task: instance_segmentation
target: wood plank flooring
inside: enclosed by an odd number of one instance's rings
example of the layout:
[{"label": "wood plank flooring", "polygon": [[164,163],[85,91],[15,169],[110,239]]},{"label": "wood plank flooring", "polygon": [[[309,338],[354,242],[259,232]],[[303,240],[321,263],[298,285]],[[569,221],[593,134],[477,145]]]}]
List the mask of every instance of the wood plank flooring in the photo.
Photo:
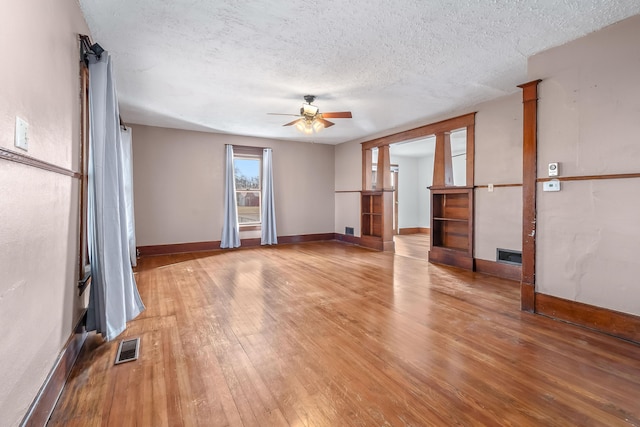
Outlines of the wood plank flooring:
[{"label": "wood plank flooring", "polygon": [[434,265],[416,258],[376,252],[337,242],[314,243],[147,258],[142,260],[136,278],[147,309],[120,337],[141,336],[140,360],[113,366],[117,342],[103,343],[99,337],[90,336],[49,424],[53,426],[420,426],[482,425],[601,426],[640,425],[640,346],[519,310],[519,286],[513,282]]}]

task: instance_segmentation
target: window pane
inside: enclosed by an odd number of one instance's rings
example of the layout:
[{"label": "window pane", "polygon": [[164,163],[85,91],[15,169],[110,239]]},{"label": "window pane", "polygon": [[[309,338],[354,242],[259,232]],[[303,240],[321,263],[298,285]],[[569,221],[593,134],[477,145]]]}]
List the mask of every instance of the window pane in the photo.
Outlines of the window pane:
[{"label": "window pane", "polygon": [[237,191],[237,202],[238,218],[239,224],[248,223],[255,223],[260,222],[260,191]]},{"label": "window pane", "polygon": [[260,190],[260,159],[254,159],[234,158],[236,192],[237,191],[248,190]]}]

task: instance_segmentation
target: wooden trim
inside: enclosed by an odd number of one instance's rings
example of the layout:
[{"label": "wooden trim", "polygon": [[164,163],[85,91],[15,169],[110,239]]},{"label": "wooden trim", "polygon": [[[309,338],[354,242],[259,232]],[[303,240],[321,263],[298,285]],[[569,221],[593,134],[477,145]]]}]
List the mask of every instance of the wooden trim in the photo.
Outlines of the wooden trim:
[{"label": "wooden trim", "polygon": [[360,193],[364,190],[335,190],[334,193]]},{"label": "wooden trim", "polygon": [[474,186],[475,178],[475,125],[471,125],[466,127],[466,135],[467,139],[466,148],[466,186]]},{"label": "wooden trim", "polygon": [[51,370],[30,406],[21,423],[21,427],[42,426],[46,425],[55,407],[87,336],[85,327],[86,319],[86,309],[82,316],[81,316],[69,338],[59,355]]},{"label": "wooden trim", "polygon": [[522,88],[523,104],[523,218],[522,241],[522,288],[526,293],[521,293],[521,310],[532,311],[530,289],[524,285],[535,288],[536,214],[536,202],[537,152],[537,89],[540,79],[518,86]]},{"label": "wooden trim", "polygon": [[430,228],[426,227],[411,227],[407,228],[400,228],[399,231],[399,235],[421,234],[430,234]]},{"label": "wooden trim", "polygon": [[517,281],[521,281],[521,273],[522,269],[520,265],[515,265],[480,259],[475,259],[475,271],[479,273],[485,274],[511,280]]},{"label": "wooden trim", "polygon": [[261,230],[261,224],[256,225],[248,224],[246,225],[239,225],[239,231],[241,232],[250,231],[254,231]]},{"label": "wooden trim", "polygon": [[520,285],[521,293],[521,310],[533,313],[535,310],[535,302],[536,298],[535,287],[533,284],[526,284],[521,281]]},{"label": "wooden trim", "polygon": [[351,235],[347,235],[339,233],[334,233],[334,239],[338,241],[356,245],[362,246],[361,242],[361,238],[356,236]]},{"label": "wooden trim", "polygon": [[535,309],[536,313],[560,320],[568,322],[640,344],[640,317],[633,315],[587,304],[540,293],[536,293],[535,298]]},{"label": "wooden trim", "polygon": [[61,167],[17,152],[0,147],[0,158],[5,160],[23,164],[29,166],[56,173],[78,179],[81,178],[81,174],[72,170]]},{"label": "wooden trim", "polygon": [[[203,242],[195,242],[172,244],[158,245],[140,246],[137,248],[141,257],[161,255],[165,255],[220,250],[220,241],[205,241]],[[287,244],[307,242],[333,240],[335,239],[335,233],[320,233],[316,234],[311,234],[287,236],[278,236],[278,244]],[[241,246],[233,249],[240,249],[261,246],[261,238],[250,238],[248,239],[241,239]]]},{"label": "wooden trim", "polygon": [[[493,184],[493,188],[514,187],[521,187],[524,185],[522,184],[517,184],[513,183],[515,184]],[[488,185],[476,185],[474,188],[478,189],[483,188],[488,188]]]},{"label": "wooden trim", "polygon": [[435,134],[441,132],[450,131],[470,126],[475,123],[475,112],[441,121],[405,131],[367,141],[362,143],[363,148],[367,149],[415,139]]},{"label": "wooden trim", "polygon": [[446,187],[453,186],[453,175],[451,151],[450,138],[450,132],[441,132],[436,135],[436,139],[434,157],[434,164],[432,182],[432,186],[437,187]]},{"label": "wooden trim", "polygon": [[640,178],[640,173],[624,173],[622,174],[614,174],[594,175],[574,176],[554,177],[538,178],[536,182],[547,182],[552,180],[567,181],[595,180],[623,179],[636,178]]},{"label": "wooden trim", "polygon": [[363,147],[362,154],[362,187],[363,191],[371,191],[373,187],[372,176],[372,153],[371,149],[364,149]]},{"label": "wooden trim", "polygon": [[433,247],[429,250],[428,259],[430,263],[440,264],[457,267],[466,270],[473,271],[474,267],[474,260],[465,252],[453,250],[441,247]]},{"label": "wooden trim", "polygon": [[384,251],[384,243],[382,238],[373,236],[364,235],[360,237],[360,241],[359,245],[367,248],[372,249],[379,251]]}]

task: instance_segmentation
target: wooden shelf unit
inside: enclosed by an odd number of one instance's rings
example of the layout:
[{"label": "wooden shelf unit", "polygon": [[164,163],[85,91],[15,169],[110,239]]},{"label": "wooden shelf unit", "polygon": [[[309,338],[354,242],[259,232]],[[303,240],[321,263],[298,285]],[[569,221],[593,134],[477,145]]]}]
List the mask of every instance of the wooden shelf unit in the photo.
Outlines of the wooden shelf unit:
[{"label": "wooden shelf unit", "polygon": [[393,245],[392,226],[390,223],[392,220],[391,211],[392,205],[389,200],[392,198],[392,191],[361,191],[361,242],[363,246],[379,250],[393,250]]},{"label": "wooden shelf unit", "polygon": [[432,262],[456,266],[473,271],[473,187],[431,187],[431,206],[432,210],[431,227],[431,246],[428,259]]}]

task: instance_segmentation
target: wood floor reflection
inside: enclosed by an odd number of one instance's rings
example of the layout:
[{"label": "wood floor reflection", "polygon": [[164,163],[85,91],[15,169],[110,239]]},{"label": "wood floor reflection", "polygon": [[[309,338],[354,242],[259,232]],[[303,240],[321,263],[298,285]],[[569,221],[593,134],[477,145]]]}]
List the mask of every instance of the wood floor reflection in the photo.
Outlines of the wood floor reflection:
[{"label": "wood floor reflection", "polygon": [[513,282],[429,264],[423,259],[376,252],[334,241],[142,259],[136,279],[147,309],[119,338],[141,336],[140,360],[113,366],[117,342],[103,343],[95,336],[89,338],[49,424],[64,426],[188,426],[289,426],[574,425],[640,425],[640,346],[519,310],[519,287]]}]

